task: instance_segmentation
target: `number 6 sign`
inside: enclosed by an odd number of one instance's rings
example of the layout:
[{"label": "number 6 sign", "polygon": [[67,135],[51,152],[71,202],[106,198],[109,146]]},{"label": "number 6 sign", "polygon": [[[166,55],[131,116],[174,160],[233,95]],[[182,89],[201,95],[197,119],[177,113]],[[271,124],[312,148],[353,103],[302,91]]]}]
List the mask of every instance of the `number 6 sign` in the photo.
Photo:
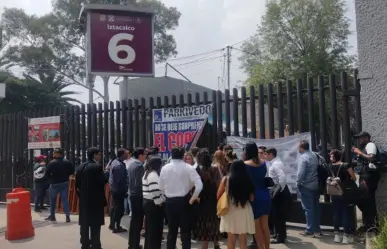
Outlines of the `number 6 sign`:
[{"label": "number 6 sign", "polygon": [[154,20],[152,11],[141,9],[133,9],[127,6],[115,5],[85,4],[81,15],[85,16],[86,23],[87,69],[88,73],[101,76],[127,76],[131,77],[154,76],[154,53],[153,30],[153,24]]}]

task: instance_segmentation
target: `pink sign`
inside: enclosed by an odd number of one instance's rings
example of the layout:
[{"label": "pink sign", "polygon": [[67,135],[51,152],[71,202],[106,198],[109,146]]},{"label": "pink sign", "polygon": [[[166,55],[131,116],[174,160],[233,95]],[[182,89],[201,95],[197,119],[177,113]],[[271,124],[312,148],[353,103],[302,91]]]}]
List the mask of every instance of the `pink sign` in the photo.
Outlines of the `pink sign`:
[{"label": "pink sign", "polygon": [[149,14],[107,10],[103,11],[94,11],[89,13],[88,56],[88,71],[92,74],[104,76],[154,76],[154,63],[153,24],[153,17]]}]

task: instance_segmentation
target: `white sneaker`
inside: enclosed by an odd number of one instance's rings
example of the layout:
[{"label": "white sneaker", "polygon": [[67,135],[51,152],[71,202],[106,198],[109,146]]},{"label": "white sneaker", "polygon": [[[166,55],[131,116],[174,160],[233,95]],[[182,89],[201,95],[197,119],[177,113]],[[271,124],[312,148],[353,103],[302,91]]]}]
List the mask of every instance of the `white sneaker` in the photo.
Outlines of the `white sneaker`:
[{"label": "white sneaker", "polygon": [[342,242],[341,237],[339,233],[335,233],[334,238],[334,243],[341,243]]},{"label": "white sneaker", "polygon": [[343,236],[342,244],[349,244],[353,242],[353,240],[352,236],[345,234]]}]

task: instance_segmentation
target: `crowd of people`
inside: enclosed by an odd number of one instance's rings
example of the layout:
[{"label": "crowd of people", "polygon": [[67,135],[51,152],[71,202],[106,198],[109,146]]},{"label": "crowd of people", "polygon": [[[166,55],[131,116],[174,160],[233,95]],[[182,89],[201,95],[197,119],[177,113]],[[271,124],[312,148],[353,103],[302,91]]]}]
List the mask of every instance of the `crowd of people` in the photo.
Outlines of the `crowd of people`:
[{"label": "crowd of people", "polygon": [[[230,145],[221,144],[213,154],[206,148],[191,148],[188,152],[182,147],[172,148],[171,158],[165,165],[161,158],[157,147],[129,149],[119,148],[116,156],[103,168],[100,163],[101,151],[97,148],[87,149],[87,160],[76,169],[76,188],[79,199],[79,221],[82,248],[101,249],[100,233],[105,221],[104,209],[107,205],[105,194],[105,184],[109,182],[111,199],[110,221],[109,228],[113,233],[128,232],[121,224],[122,217],[127,213],[131,215],[129,230],[128,249],[158,249],[162,246],[164,224],[168,227],[166,242],[166,249],[175,249],[179,232],[183,249],[190,249],[192,241],[200,241],[202,249],[207,249],[210,242],[217,248],[222,237],[227,237],[227,248],[232,249],[238,244],[241,249],[254,248],[269,249],[271,243],[285,243],[287,238],[286,221],[291,209],[293,198],[287,185],[286,167],[279,157],[276,149],[257,146],[254,142],[248,142],[243,149],[242,158],[238,158]],[[303,236],[322,236],[320,225],[320,197],[322,193],[330,194],[333,208],[334,242],[347,244],[352,242],[355,228],[351,211],[354,205],[358,205],[363,214],[364,228],[368,229],[376,226],[375,193],[378,179],[373,167],[378,152],[376,146],[370,140],[370,135],[363,132],[357,136],[360,141],[361,148],[351,148],[358,158],[362,158],[367,169],[356,170],[352,163],[343,163],[342,152],[338,150],[332,150],[329,155],[330,162],[325,164],[320,156],[311,150],[308,141],[300,141],[297,177],[297,188],[306,219],[306,227]],[[35,187],[41,193],[49,180],[50,188],[50,214],[47,220],[55,221],[56,195],[60,194],[66,217],[66,222],[70,222],[67,194],[68,180],[74,169],[69,162],[63,158],[63,151],[58,149],[54,153],[54,159],[46,166],[43,175],[37,176],[43,166],[38,161],[35,167],[36,176]],[[42,194],[36,194],[35,210],[40,212]],[[327,171],[322,189],[321,179],[322,175],[321,169],[322,164]],[[144,246],[139,245],[143,229],[145,238]],[[361,176],[357,186],[355,170]],[[249,237],[253,241],[248,245]],[[339,233],[343,226],[343,234]],[[226,200],[225,204],[219,200]]]}]

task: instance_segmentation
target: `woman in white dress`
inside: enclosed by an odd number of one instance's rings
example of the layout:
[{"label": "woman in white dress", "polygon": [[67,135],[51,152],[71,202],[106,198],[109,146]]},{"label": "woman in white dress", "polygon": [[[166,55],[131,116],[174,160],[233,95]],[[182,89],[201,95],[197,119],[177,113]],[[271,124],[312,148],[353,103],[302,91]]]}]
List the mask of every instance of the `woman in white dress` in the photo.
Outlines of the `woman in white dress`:
[{"label": "woman in white dress", "polygon": [[239,248],[243,249],[247,249],[247,234],[255,234],[255,229],[254,218],[252,209],[250,203],[254,198],[254,186],[246,170],[244,162],[241,160],[234,160],[231,165],[229,174],[223,178],[218,190],[217,196],[218,200],[226,190],[228,198],[228,213],[221,217],[220,228],[220,232],[228,232],[228,249],[235,249],[237,236],[238,236]]}]

